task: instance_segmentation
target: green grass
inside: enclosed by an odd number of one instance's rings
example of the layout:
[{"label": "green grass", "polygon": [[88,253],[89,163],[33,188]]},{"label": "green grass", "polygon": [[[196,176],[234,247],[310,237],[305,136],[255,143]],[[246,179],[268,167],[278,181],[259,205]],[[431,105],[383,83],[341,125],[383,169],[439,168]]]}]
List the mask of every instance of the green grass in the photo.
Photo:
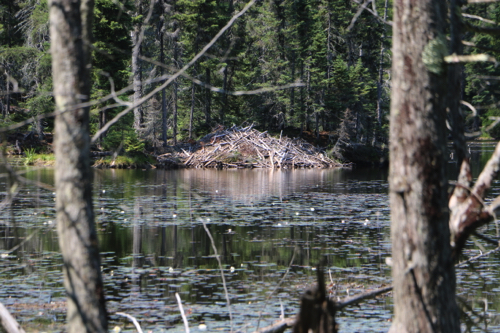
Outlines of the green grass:
[{"label": "green grass", "polygon": [[25,156],[24,159],[24,165],[28,166],[29,165],[34,165],[34,164],[36,160],[36,155],[37,155],[34,148],[29,148],[24,151]]},{"label": "green grass", "polygon": [[24,165],[29,166],[35,165],[42,166],[53,166],[55,163],[55,155],[53,154],[37,154],[33,148],[31,148],[24,151],[25,156],[24,159]]},{"label": "green grass", "polygon": [[146,168],[150,167],[156,163],[156,161],[153,157],[140,153],[135,153],[133,154],[120,155],[115,158],[111,157],[106,157],[99,159],[94,162],[94,167],[109,168]]}]

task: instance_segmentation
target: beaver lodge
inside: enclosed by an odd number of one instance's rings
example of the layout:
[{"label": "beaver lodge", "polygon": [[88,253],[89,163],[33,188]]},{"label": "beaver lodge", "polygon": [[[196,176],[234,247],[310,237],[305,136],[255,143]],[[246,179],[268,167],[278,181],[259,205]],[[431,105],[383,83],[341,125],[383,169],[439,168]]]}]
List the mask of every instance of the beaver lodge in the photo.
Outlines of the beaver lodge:
[{"label": "beaver lodge", "polygon": [[323,168],[346,167],[351,165],[342,164],[327,157],[323,149],[318,148],[300,138],[291,139],[287,137],[274,138],[266,132],[261,132],[254,129],[250,126],[242,128],[234,126],[227,129],[221,128],[203,137],[200,141],[193,144],[183,144],[170,148],[168,152],[157,156],[158,166],[168,168],[176,167],[199,168],[278,168],[282,169],[305,168]]}]

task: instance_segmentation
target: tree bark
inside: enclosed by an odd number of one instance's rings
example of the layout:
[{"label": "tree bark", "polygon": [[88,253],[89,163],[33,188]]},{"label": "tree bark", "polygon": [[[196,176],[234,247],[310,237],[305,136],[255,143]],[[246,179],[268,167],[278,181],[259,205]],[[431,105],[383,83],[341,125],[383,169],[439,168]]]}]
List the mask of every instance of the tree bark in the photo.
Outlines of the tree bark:
[{"label": "tree bark", "polygon": [[211,125],[211,91],[209,87],[211,84],[211,76],[210,69],[207,67],[205,71],[206,83],[208,85],[206,89],[205,90],[205,122],[208,129]]},{"label": "tree bark", "polygon": [[93,0],[49,0],[52,64],[55,102],[58,113],[55,122],[55,138],[56,170],[55,174],[56,192],[56,209],[59,243],[63,257],[63,265],[64,283],[67,295],[67,332],[107,332],[107,315],[105,307],[104,292],[100,266],[97,234],[95,228],[91,189],[92,175],[90,164],[89,108],[79,106],[90,99],[90,53],[93,6]]},{"label": "tree bark", "polygon": [[[136,23],[132,32],[132,38],[133,48],[131,65],[132,67],[134,98],[134,102],[136,102],[142,98],[142,70],[139,57],[141,53],[141,25],[138,23]],[[139,131],[143,123],[143,113],[142,106],[139,106],[134,109],[134,122],[133,126],[136,131]],[[136,0],[137,15],[142,15],[142,0]]]},{"label": "tree bark", "polygon": [[[162,135],[163,147],[167,147],[167,119],[166,96],[166,88],[163,88],[161,93],[162,99],[161,107],[162,111]],[[163,31],[164,27],[162,27],[162,31],[160,33],[160,61],[163,65],[164,63],[164,33]],[[160,70],[160,74],[162,77],[164,73],[164,69],[161,65]]]},{"label": "tree bark", "polygon": [[394,318],[390,332],[460,332],[458,309],[455,300],[455,277],[448,224],[446,158],[446,141],[447,73],[442,62],[446,41],[443,35],[447,11],[446,2],[427,0],[402,0],[394,3],[392,90],[390,129],[390,185],[392,250],[393,254]]}]

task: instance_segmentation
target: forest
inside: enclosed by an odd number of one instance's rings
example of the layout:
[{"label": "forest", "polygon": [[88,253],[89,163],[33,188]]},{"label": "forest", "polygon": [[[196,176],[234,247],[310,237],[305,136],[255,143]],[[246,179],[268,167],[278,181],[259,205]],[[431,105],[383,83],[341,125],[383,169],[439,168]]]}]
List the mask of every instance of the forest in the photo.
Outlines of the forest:
[{"label": "forest", "polygon": [[[362,4],[355,1],[323,0],[260,0],[229,27],[195,63],[168,86],[157,89],[181,68],[190,62],[246,2],[235,0],[214,1],[202,0],[140,0],[130,1],[96,0],[93,26],[91,106],[91,133],[95,133],[133,102],[151,94],[143,103],[106,130],[102,131],[94,147],[109,151],[121,147],[128,153],[198,139],[219,126],[253,124],[256,128],[276,133],[284,129],[296,137],[307,131],[318,137],[320,132],[328,132],[328,145],[334,145],[343,120],[349,117],[355,132],[351,140],[367,146],[387,143],[390,86],[392,3],[387,0],[370,1]],[[17,130],[35,135],[40,139],[53,130],[53,117],[40,118],[54,111],[52,88],[48,8],[46,0],[2,0],[0,7],[0,65],[3,72],[0,79],[2,126],[8,126],[27,119],[32,121]],[[490,117],[500,115],[498,107],[498,69],[493,62],[466,64],[462,77],[462,111],[467,115],[466,128],[476,136],[500,138],[500,130],[480,131],[493,122]],[[496,25],[500,11],[495,3],[464,5],[462,16],[468,27],[491,27]],[[464,54],[498,51],[498,38],[468,30],[463,34]]]}]

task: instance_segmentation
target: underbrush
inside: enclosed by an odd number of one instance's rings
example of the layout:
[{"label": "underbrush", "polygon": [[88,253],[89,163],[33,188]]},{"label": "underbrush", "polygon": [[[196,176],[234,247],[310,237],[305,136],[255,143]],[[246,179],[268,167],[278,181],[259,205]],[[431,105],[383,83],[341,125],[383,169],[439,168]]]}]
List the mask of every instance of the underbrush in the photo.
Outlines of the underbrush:
[{"label": "underbrush", "polygon": [[51,166],[55,165],[55,156],[52,154],[46,154],[42,153],[40,154],[36,153],[35,149],[33,148],[29,148],[31,149],[26,149],[24,152],[25,155],[24,160],[24,165],[29,166],[34,166],[32,165],[41,166]]},{"label": "underbrush", "polygon": [[156,163],[156,159],[154,157],[141,153],[135,153],[133,154],[119,155],[115,157],[112,156],[108,157],[104,157],[99,159],[94,162],[93,167],[102,168],[150,168]]}]

